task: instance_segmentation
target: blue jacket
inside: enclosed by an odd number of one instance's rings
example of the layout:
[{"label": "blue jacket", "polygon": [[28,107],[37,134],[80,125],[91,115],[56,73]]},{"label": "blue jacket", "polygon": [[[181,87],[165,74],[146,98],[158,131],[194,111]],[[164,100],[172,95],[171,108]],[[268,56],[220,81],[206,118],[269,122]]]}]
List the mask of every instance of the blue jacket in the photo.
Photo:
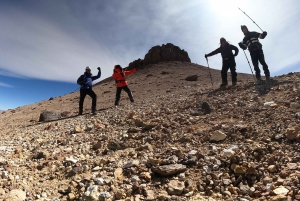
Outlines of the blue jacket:
[{"label": "blue jacket", "polygon": [[91,76],[93,75],[86,72],[78,78],[77,83],[77,84],[81,85],[80,91],[81,90],[88,89],[92,89],[92,84],[93,86],[92,81],[93,81],[101,77],[101,72],[99,69],[97,76]]}]

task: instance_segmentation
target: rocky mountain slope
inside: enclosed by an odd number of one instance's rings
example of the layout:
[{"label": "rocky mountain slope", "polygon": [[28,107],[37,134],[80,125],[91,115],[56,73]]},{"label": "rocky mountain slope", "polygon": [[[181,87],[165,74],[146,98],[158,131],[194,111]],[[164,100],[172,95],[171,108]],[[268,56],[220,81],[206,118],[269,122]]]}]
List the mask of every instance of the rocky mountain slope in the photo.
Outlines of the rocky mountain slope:
[{"label": "rocky mountain slope", "polygon": [[[273,82],[263,85],[255,85],[251,74],[238,74],[238,86],[220,90],[216,87],[220,84],[220,71],[210,69],[214,83],[212,88],[208,68],[188,62],[175,61],[165,62],[140,67],[136,73],[128,77],[129,86],[134,93],[135,103],[131,104],[126,93],[122,92],[120,106],[114,107],[115,86],[113,79],[107,79],[95,85],[94,89],[98,96],[97,105],[98,110],[97,115],[89,115],[91,102],[88,96],[85,101],[85,115],[77,116],[79,91],[73,93],[0,113],[1,127],[0,152],[0,198],[8,200],[102,200],[224,200],[300,200],[300,165],[299,161],[300,121],[300,73],[292,73],[274,78]],[[38,122],[42,111],[51,111],[61,114],[62,119],[49,122]],[[196,80],[185,79],[193,75]]]}]

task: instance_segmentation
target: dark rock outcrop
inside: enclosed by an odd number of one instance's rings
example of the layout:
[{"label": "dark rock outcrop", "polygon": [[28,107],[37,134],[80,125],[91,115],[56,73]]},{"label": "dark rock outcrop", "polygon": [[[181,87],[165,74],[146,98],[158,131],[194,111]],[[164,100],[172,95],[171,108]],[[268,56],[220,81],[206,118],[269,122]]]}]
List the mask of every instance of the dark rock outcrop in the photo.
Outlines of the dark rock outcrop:
[{"label": "dark rock outcrop", "polygon": [[146,55],[145,54],[144,60],[140,59],[140,58],[132,62],[128,65],[127,69],[140,68],[149,64],[153,64],[158,63],[162,61],[180,61],[191,62],[187,52],[184,50],[179,48],[179,47],[174,45],[170,43],[166,43],[168,44],[160,46],[155,46],[150,49]]}]

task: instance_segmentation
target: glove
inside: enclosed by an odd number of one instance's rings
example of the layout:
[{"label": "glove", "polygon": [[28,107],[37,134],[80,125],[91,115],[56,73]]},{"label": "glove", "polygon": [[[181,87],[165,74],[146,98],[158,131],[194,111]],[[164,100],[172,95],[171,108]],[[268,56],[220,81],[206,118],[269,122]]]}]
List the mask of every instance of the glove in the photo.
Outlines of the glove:
[{"label": "glove", "polygon": [[238,43],[240,48],[244,50],[246,50],[246,48],[241,41],[240,43]]},{"label": "glove", "polygon": [[101,70],[100,67],[98,67],[96,68],[100,71]]},{"label": "glove", "polygon": [[262,39],[266,37],[267,36],[267,32],[265,30],[262,34]]},{"label": "glove", "polygon": [[205,55],[206,60],[208,56],[205,54]]}]

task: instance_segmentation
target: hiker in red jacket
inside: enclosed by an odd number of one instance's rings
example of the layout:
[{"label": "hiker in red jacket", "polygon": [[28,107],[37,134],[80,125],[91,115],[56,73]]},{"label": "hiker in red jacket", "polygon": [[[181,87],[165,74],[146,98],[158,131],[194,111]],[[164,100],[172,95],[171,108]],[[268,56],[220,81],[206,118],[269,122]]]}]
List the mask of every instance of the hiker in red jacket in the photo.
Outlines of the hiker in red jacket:
[{"label": "hiker in red jacket", "polygon": [[133,69],[128,71],[123,70],[123,68],[119,65],[115,65],[114,68],[114,72],[112,76],[115,80],[116,81],[116,85],[117,89],[116,94],[115,106],[119,105],[120,98],[121,92],[124,89],[127,93],[129,97],[131,102],[135,102],[134,101],[131,91],[128,86],[125,75],[134,74],[132,73],[136,72],[136,68]]}]

